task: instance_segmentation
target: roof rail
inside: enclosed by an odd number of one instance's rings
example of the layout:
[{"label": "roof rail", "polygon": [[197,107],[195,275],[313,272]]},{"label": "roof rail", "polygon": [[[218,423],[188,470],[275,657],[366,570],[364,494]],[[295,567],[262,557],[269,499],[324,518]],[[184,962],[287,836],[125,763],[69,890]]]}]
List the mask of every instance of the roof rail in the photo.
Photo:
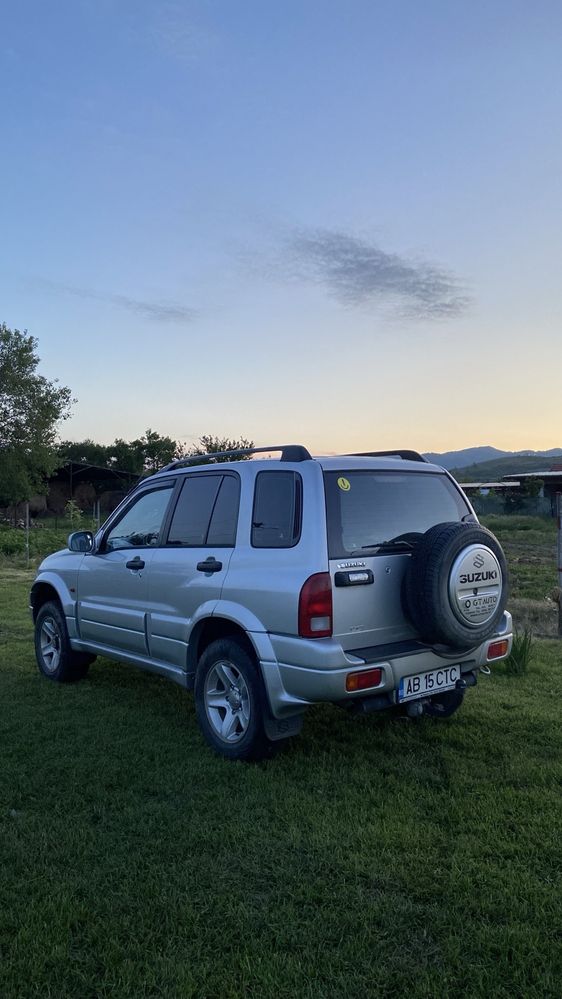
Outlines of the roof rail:
[{"label": "roof rail", "polygon": [[239,458],[261,453],[268,453],[272,451],[281,451],[281,461],[292,462],[298,462],[313,459],[307,448],[301,445],[283,445],[278,446],[247,448],[202,454],[190,455],[172,462],[159,470],[163,472],[182,467],[201,464],[207,460],[211,463],[219,458]]},{"label": "roof rail", "polygon": [[427,459],[423,457],[423,455],[418,452],[413,450],[397,449],[393,450],[375,451],[355,453],[348,455],[349,456],[382,457],[397,457],[403,460],[407,460],[419,462],[427,463]]}]

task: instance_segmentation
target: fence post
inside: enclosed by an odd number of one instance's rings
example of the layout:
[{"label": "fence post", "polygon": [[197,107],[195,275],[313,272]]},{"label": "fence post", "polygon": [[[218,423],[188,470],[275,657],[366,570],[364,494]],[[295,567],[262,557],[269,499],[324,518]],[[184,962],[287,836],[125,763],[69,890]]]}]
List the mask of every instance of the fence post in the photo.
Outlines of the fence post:
[{"label": "fence post", "polygon": [[30,558],[30,536],[29,538],[30,530],[30,514],[29,501],[26,501],[25,508],[25,539],[26,561],[26,567],[29,568]]},{"label": "fence post", "polygon": [[556,499],[558,536],[557,555],[558,581],[558,636],[562,638],[562,492],[556,492]]}]

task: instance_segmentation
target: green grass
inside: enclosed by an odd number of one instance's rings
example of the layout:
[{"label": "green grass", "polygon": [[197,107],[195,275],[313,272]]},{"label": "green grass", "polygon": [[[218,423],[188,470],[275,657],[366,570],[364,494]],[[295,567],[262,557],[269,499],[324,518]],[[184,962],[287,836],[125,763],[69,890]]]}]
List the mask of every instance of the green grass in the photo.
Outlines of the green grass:
[{"label": "green grass", "polygon": [[197,730],[191,696],[165,681],[107,661],[97,661],[85,682],[59,687],[37,675],[26,605],[30,574],[3,568],[0,601],[0,994],[3,999],[114,999],[118,997],[205,997],[265,999],[384,996],[546,999],[560,996],[561,856],[560,823],[562,656],[559,643],[538,642],[536,658],[524,677],[509,677],[501,664],[468,695],[460,713],[448,722],[411,722],[380,714],[354,721],[334,707],[312,709],[301,736],[276,760],[257,766],[227,763],[208,751]]},{"label": "green grass", "polygon": [[510,597],[542,600],[551,594],[557,584],[556,555],[557,531],[555,519],[545,517],[489,515],[481,518],[482,523],[494,533],[502,545],[507,558],[510,575]]}]

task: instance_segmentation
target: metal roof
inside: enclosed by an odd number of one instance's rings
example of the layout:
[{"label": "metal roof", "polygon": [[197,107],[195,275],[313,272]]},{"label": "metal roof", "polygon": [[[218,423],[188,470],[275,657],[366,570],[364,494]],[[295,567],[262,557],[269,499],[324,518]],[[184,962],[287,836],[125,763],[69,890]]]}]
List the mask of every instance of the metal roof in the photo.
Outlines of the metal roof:
[{"label": "metal roof", "polygon": [[74,461],[68,461],[58,467],[48,478],[49,481],[54,481],[58,479],[66,479],[72,474],[73,480],[79,476],[87,474],[88,479],[92,481],[97,481],[114,477],[130,480],[139,478],[139,473],[133,472],[111,467],[96,465],[91,463]]},{"label": "metal roof", "polygon": [[522,479],[527,478],[548,479],[550,478],[555,479],[560,479],[562,482],[562,470],[554,471],[548,470],[550,471],[538,471],[518,473],[508,474],[503,476],[503,480]]},{"label": "metal roof", "polygon": [[499,482],[459,482],[460,487],[464,490],[482,488],[493,489],[491,488],[500,489],[513,488],[520,485],[519,481],[514,480],[507,482],[503,481]]}]

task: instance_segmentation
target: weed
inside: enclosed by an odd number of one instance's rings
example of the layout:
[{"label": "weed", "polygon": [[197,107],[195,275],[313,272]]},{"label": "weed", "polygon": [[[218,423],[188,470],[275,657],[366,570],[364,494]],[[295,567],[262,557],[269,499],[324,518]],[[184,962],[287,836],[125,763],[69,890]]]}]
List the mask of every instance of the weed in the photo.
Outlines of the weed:
[{"label": "weed", "polygon": [[533,633],[530,628],[527,628],[514,634],[511,653],[506,661],[506,669],[509,674],[519,676],[525,674],[534,656],[534,650]]}]

